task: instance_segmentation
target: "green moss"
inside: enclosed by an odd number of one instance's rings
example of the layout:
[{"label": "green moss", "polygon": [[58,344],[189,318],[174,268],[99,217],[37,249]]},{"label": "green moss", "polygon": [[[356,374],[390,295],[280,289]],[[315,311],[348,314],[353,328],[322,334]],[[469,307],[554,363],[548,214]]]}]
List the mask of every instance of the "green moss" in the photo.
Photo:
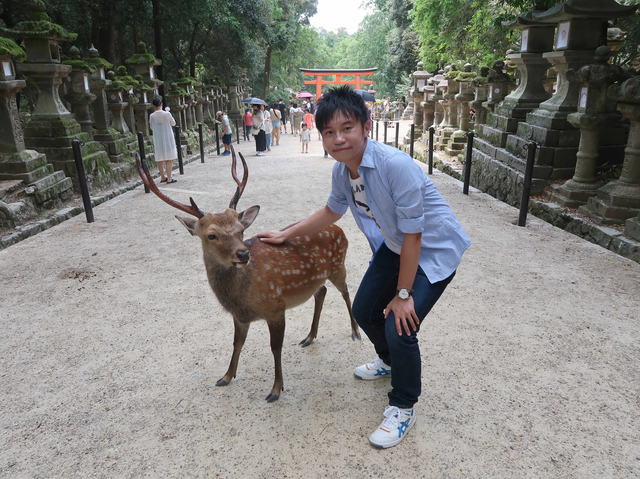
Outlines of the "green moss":
[{"label": "green moss", "polygon": [[472,80],[472,86],[477,87],[483,87],[487,85],[489,80],[485,77],[478,76]]},{"label": "green moss", "polygon": [[48,37],[53,38],[59,41],[74,41],[77,37],[77,33],[69,33],[61,26],[46,20],[39,20],[37,21],[25,21],[20,23],[12,30],[4,28],[0,28],[0,33],[5,34],[12,37],[23,38],[31,36],[38,37]]},{"label": "green moss", "polygon": [[475,72],[458,72],[458,75],[453,79],[457,82],[468,82],[472,80],[477,77],[477,73]]},{"label": "green moss", "polygon": [[455,71],[451,71],[447,72],[444,74],[445,80],[455,80],[455,79],[461,72],[457,70],[453,70]]},{"label": "green moss", "polygon": [[13,40],[6,38],[0,38],[0,55],[8,55],[12,57],[14,62],[18,63],[22,62],[26,60],[26,55],[22,48],[17,45]]},{"label": "green moss", "polygon": [[112,80],[111,86],[106,88],[107,92],[108,91],[129,90],[131,88],[127,85],[117,80]]},{"label": "green moss", "polygon": [[112,68],[113,64],[109,62],[102,58],[89,58],[84,61],[88,64],[97,67],[102,67],[106,69]]},{"label": "green moss", "polygon": [[131,65],[161,65],[162,61],[158,60],[153,54],[149,53],[136,53],[126,60],[126,64]]},{"label": "green moss", "polygon": [[72,66],[72,72],[83,72],[92,73],[95,71],[95,67],[87,64],[84,60],[66,60],[61,63]]}]

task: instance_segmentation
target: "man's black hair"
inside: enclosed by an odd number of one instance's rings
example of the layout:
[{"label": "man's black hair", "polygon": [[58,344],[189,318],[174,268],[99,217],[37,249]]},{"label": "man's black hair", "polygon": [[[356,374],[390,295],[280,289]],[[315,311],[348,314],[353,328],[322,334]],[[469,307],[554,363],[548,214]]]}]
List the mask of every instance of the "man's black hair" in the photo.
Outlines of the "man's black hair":
[{"label": "man's black hair", "polygon": [[321,98],[317,101],[317,107],[315,124],[319,131],[322,131],[338,111],[346,117],[354,121],[360,121],[363,127],[363,129],[368,119],[368,110],[362,97],[346,84],[339,87],[333,88],[324,93]]},{"label": "man's black hair", "polygon": [[281,98],[280,97],[278,101],[281,102],[284,100]]},{"label": "man's black hair", "polygon": [[152,102],[153,106],[158,107],[162,105],[162,100],[159,98],[157,97],[152,100]]}]

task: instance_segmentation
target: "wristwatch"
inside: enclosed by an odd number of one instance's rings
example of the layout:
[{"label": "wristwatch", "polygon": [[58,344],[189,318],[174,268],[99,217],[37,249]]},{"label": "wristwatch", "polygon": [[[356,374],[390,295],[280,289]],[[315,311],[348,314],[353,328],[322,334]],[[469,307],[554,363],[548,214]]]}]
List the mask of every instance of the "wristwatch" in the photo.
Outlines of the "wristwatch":
[{"label": "wristwatch", "polygon": [[409,298],[413,292],[413,289],[410,290],[405,288],[399,288],[401,289],[397,289],[397,296],[401,299],[405,300]]}]

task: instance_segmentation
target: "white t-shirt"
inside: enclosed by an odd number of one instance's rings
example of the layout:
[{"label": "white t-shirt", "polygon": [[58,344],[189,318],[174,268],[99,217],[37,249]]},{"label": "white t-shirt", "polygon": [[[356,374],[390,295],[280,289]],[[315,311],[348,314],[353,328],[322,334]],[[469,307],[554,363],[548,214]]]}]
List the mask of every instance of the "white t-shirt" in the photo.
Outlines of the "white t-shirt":
[{"label": "white t-shirt", "polygon": [[362,176],[355,179],[353,179],[349,176],[350,184],[355,203],[359,210],[363,212],[367,217],[374,221],[374,222],[384,237],[389,248],[397,254],[401,254],[401,246],[391,240],[384,232],[377,223],[369,206],[365,191],[364,180]]}]

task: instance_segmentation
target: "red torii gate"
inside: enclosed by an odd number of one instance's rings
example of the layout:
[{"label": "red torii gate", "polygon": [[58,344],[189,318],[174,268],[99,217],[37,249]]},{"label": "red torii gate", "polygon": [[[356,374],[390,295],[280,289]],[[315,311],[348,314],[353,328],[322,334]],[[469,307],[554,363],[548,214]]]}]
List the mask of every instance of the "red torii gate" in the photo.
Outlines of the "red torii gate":
[{"label": "red torii gate", "polygon": [[[373,81],[361,80],[361,76],[371,75],[378,70],[377,68],[365,69],[306,69],[300,68],[300,70],[305,75],[315,76],[317,78],[313,81],[305,81],[304,84],[316,85],[316,102],[322,94],[322,85],[339,84],[351,84],[355,85],[355,89],[361,89],[361,86],[365,84],[373,84]],[[349,76],[355,76],[355,80],[342,80],[342,75]],[[322,76],[334,76],[335,74],[337,80],[324,80]]]}]

